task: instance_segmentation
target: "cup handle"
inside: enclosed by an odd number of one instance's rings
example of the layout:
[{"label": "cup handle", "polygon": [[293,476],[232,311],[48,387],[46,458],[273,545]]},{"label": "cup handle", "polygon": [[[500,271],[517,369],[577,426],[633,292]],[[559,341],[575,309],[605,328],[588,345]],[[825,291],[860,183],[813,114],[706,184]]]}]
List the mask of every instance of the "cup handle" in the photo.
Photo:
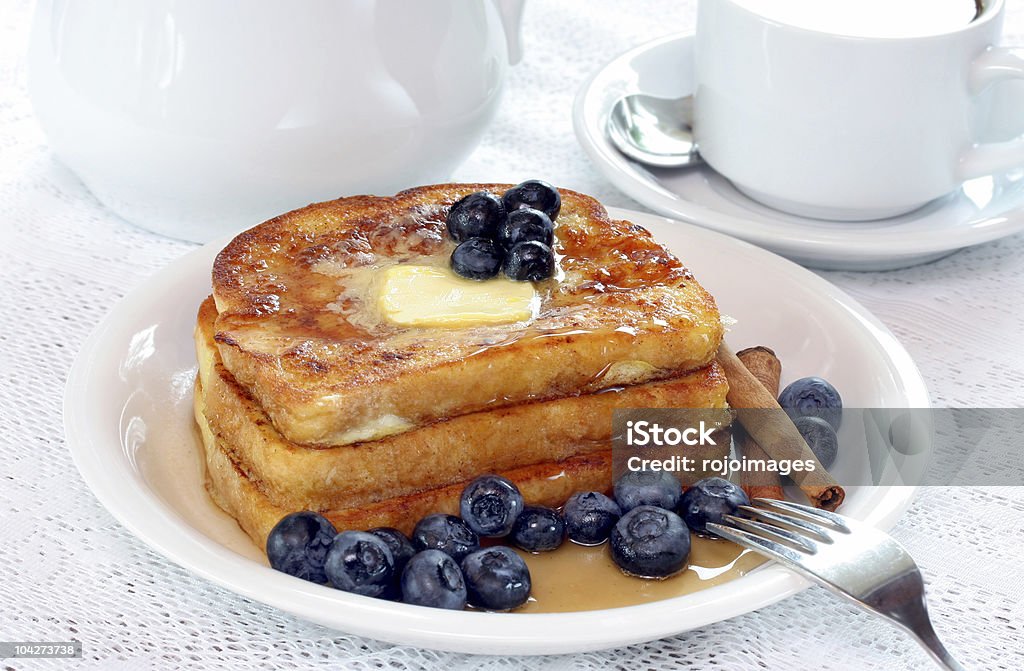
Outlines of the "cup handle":
[{"label": "cup handle", "polygon": [[[1024,166],[1024,137],[1014,140],[974,145],[961,156],[958,167],[958,176],[961,181],[1005,171],[1014,168]],[[1004,47],[990,47],[971,64],[968,78],[969,90],[972,95],[977,95],[995,82],[1017,79],[1024,79],[1024,50]]]}]

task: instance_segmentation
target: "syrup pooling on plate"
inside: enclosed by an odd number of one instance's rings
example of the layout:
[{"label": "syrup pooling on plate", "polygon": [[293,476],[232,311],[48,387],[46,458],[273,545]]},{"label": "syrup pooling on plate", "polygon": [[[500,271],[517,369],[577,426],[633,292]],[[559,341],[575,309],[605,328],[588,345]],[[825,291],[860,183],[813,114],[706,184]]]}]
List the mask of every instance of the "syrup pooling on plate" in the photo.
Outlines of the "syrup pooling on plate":
[{"label": "syrup pooling on plate", "polygon": [[693,536],[688,568],[676,575],[663,580],[647,580],[625,575],[613,562],[607,544],[587,547],[566,541],[559,549],[547,553],[533,554],[519,551],[526,561],[533,579],[532,598],[516,612],[530,613],[583,611],[637,605],[693,593],[743,576],[764,562],[763,558],[730,542]]}]

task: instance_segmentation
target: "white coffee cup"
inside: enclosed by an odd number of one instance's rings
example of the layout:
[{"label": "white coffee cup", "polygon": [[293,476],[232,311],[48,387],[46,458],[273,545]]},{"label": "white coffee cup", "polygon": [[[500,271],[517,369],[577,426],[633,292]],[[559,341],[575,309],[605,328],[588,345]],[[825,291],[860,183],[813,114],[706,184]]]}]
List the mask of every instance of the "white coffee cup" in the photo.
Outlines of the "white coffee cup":
[{"label": "white coffee cup", "polygon": [[[836,220],[871,220],[906,213],[959,188],[963,181],[1024,165],[1024,140],[978,145],[989,97],[981,94],[992,82],[1024,78],[1024,62],[1019,51],[995,46],[1001,34],[1004,0],[986,0],[978,17],[933,34],[857,34],[858,27],[841,23],[826,29],[801,24],[799,13],[780,19],[779,7],[799,5],[800,0],[700,0],[696,39],[696,81],[694,129],[702,157],[746,195],[773,208],[804,216]],[[827,8],[833,2],[806,0]]]},{"label": "white coffee cup", "polygon": [[435,0],[425,3],[396,0],[176,0],[172,2],[149,0],[38,0],[30,50],[29,88],[35,111],[54,151],[105,205],[133,223],[175,237],[204,242],[257,224],[268,218],[310,202],[364,193],[387,195],[418,184],[445,181],[474,148],[497,109],[509,63],[518,59],[521,0]]}]

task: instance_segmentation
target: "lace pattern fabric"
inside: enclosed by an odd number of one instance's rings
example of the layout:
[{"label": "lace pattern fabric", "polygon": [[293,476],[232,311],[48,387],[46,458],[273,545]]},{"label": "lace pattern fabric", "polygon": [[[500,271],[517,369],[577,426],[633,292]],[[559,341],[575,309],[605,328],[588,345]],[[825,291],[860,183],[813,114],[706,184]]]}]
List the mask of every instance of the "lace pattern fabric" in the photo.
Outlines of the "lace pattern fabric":
[{"label": "lace pattern fabric", "polygon": [[[100,206],[79,181],[50,154],[25,94],[25,59],[31,9],[28,0],[0,0],[0,273],[7,307],[0,316],[0,518],[4,531],[0,547],[0,640],[83,640],[85,659],[74,668],[104,669],[228,668],[233,669],[632,669],[675,668],[716,669],[931,669],[927,658],[903,635],[816,588],[749,615],[667,639],[615,650],[557,657],[477,657],[395,646],[327,630],[216,587],[158,556],[112,519],[83,484],[62,441],[61,400],[65,376],[83,339],[113,304],[144,278],[193,247],[134,228]],[[644,209],[617,191],[590,165],[572,134],[571,100],[584,80],[613,55],[667,32],[692,28],[695,1],[648,0],[639,4],[604,0],[582,3],[530,0],[524,20],[525,62],[513,69],[500,114],[471,159],[452,176],[459,181],[517,181],[534,176],[594,195],[609,205]],[[887,273],[822,273],[874,311],[909,349],[928,381],[936,406],[1014,406],[1024,401],[1024,235],[970,249],[926,266]],[[968,668],[1009,671],[1024,668],[1024,581],[1020,572],[1024,516],[1024,488],[931,488],[922,491],[894,534],[914,553],[927,577],[935,626]],[[1024,39],[1024,1],[1009,0],[1006,32],[1009,43]],[[68,660],[0,660],[0,669],[67,668]]]}]

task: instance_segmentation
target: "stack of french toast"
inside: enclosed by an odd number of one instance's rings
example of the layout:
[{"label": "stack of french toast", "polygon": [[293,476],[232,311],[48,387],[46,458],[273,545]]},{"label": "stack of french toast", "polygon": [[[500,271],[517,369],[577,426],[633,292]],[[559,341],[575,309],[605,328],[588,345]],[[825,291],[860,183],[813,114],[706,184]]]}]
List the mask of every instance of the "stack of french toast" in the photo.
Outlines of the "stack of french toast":
[{"label": "stack of french toast", "polygon": [[477,191],[501,193],[509,187],[495,184],[448,184],[408,190],[393,197],[362,196],[315,204],[280,216],[237,236],[215,259],[212,294],[199,309],[195,335],[199,366],[194,410],[205,450],[208,491],[261,548],[280,517],[299,510],[321,511],[341,530],[393,526],[407,533],[424,514],[458,512],[458,497],[466,482],[483,473],[500,473],[517,484],[527,503],[558,507],[576,490],[609,490],[612,476],[612,411],[617,408],[726,408],[727,380],[714,358],[724,332],[715,302],[680,261],[633,223],[612,220],[594,199],[563,189],[554,229],[555,274],[533,285],[528,310],[500,320],[500,300],[490,298],[482,320],[471,310],[452,313],[449,305],[467,280],[452,278],[450,291],[431,284],[389,282],[396,269],[428,268],[435,278],[446,273],[454,245],[446,234],[446,217],[455,201]]}]

